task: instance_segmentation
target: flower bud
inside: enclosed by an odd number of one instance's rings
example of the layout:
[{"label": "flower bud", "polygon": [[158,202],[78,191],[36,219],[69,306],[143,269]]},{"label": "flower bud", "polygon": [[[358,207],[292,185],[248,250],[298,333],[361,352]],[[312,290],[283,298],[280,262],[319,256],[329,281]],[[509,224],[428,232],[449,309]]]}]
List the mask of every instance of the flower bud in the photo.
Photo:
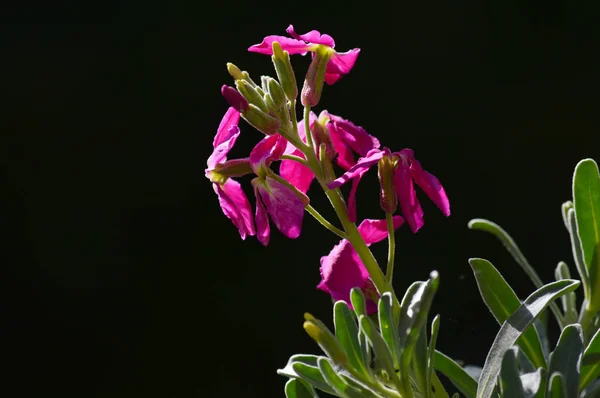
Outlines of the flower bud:
[{"label": "flower bud", "polygon": [[245,99],[251,104],[255,105],[263,111],[268,113],[268,108],[264,101],[262,96],[263,94],[258,92],[257,87],[252,86],[247,80],[236,80],[235,84],[238,90]]},{"label": "flower bud", "polygon": [[284,106],[287,102],[285,94],[281,86],[276,80],[272,78],[268,78],[267,86],[268,92],[271,96],[277,107],[280,108]]},{"label": "flower bud", "polygon": [[313,338],[333,362],[337,365],[343,365],[348,363],[348,358],[343,348],[340,343],[328,328],[320,321],[315,318],[310,314],[306,312],[305,317],[304,328],[311,338]]},{"label": "flower bud", "polygon": [[[322,124],[321,121],[321,117],[313,124],[311,129],[313,137],[315,144],[315,146],[319,147],[323,144],[325,147],[324,154],[329,160],[333,160],[337,153],[334,147],[328,130],[325,126],[326,122]],[[325,159],[319,159],[322,161]]]},{"label": "flower bud", "polygon": [[235,89],[231,86],[223,85],[221,89],[221,93],[230,106],[231,106],[239,112],[242,113],[248,109],[249,105],[248,101]]},{"label": "flower bud", "polygon": [[228,72],[234,80],[239,80],[244,79],[242,72],[237,66],[232,63],[227,63],[227,68]]},{"label": "flower bud", "polygon": [[251,103],[245,113],[240,114],[246,121],[258,130],[267,135],[272,135],[276,133],[279,129],[281,125],[279,121],[265,112],[255,105]]},{"label": "flower bud", "polygon": [[278,106],[277,105],[270,94],[271,93],[266,93],[263,98],[269,109],[269,114],[279,120],[281,124],[280,127],[281,132],[286,132],[291,128],[291,124],[289,112],[287,108],[288,107]]},{"label": "flower bud", "polygon": [[378,175],[380,183],[380,204],[382,209],[388,214],[392,214],[396,211],[398,202],[396,192],[394,188],[394,181],[395,165],[394,159],[390,156],[384,156],[378,163]]},{"label": "flower bud", "polygon": [[315,107],[320,100],[324,83],[326,68],[329,61],[332,55],[332,49],[319,45],[316,50],[312,61],[306,75],[301,95],[301,105]]},{"label": "flower bud", "polygon": [[[221,178],[238,177],[250,174],[253,172],[248,158],[242,158],[240,159],[236,159],[228,160],[222,163],[218,163],[211,172],[214,176],[214,178]],[[211,182],[219,182],[217,181],[213,181],[210,176]]]},{"label": "flower bud", "polygon": [[296,99],[298,94],[296,79],[290,60],[289,53],[282,50],[281,45],[277,42],[273,42],[272,46],[273,52],[272,60],[274,64],[279,81],[288,100],[292,101]]}]

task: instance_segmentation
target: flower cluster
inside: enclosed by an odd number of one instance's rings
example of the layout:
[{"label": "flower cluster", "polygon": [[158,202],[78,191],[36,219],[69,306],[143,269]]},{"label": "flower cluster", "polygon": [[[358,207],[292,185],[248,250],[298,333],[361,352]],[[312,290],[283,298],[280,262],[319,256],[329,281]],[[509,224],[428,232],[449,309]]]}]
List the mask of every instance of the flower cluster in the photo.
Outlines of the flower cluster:
[{"label": "flower cluster", "polygon": [[[368,299],[368,312],[376,311],[375,303],[382,292],[390,290],[390,281],[385,278],[367,246],[389,238],[391,252],[394,231],[406,221],[415,234],[423,225],[423,212],[416,195],[414,184],[418,185],[447,217],[450,213],[448,198],[438,179],[423,169],[410,148],[394,152],[382,147],[378,139],[353,122],[324,110],[318,116],[310,110],[319,103],[324,84],[335,84],[354,67],[360,50],[355,48],[346,52],[336,52],[333,37],[314,30],[304,34],[297,34],[291,24],[286,31],[291,37],[273,35],[265,37],[261,43],[249,47],[248,51],[271,56],[278,79],[262,75],[259,86],[246,72],[231,63],[226,67],[234,80],[234,86],[223,85],[221,93],[230,106],[219,125],[213,143],[213,151],[207,162],[206,177],[211,181],[223,212],[237,228],[242,239],[254,235],[265,247],[269,243],[271,222],[285,236],[292,239],[300,236],[305,210],[342,239],[329,254],[321,258],[321,280],[317,289],[327,292],[336,300],[343,300],[350,304],[349,295],[352,287],[359,287]],[[356,194],[362,175],[377,164],[380,184],[380,203],[385,215],[384,220],[366,219],[356,226]],[[307,193],[315,180],[325,190],[343,227],[338,229],[311,207]],[[246,158],[226,159],[241,132],[239,125],[240,117],[263,134]],[[304,55],[310,52],[313,58],[305,77],[299,100],[304,107],[304,119],[296,121],[296,104],[298,93],[295,74],[290,61],[290,55],[299,54]],[[253,175],[251,182],[255,199],[254,210],[240,183],[235,179],[247,175]],[[351,185],[350,194],[345,198],[338,188],[349,181]],[[340,177],[335,176],[335,164],[344,172]],[[398,203],[403,216],[395,215]],[[390,260],[387,272],[394,266]]]}]

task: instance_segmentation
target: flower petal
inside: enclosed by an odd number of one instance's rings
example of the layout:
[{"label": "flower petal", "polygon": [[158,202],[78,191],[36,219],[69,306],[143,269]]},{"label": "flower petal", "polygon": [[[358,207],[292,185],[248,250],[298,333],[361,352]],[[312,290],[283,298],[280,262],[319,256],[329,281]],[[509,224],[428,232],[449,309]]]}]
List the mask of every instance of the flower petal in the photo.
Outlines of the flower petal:
[{"label": "flower petal", "polygon": [[413,233],[415,233],[424,225],[423,216],[423,211],[417,198],[408,163],[403,157],[400,157],[398,166],[394,174],[394,184],[399,203],[403,214]]},{"label": "flower petal", "polygon": [[347,170],[355,164],[354,156],[350,149],[362,157],[366,156],[370,150],[379,148],[380,144],[379,140],[370,134],[364,129],[347,120],[335,115],[329,114],[330,121],[327,125],[334,147],[339,154],[338,159],[338,164],[343,168]]},{"label": "flower petal", "polygon": [[295,239],[300,235],[304,212],[305,207],[303,202],[285,185],[269,177],[255,184],[255,188],[258,192],[273,222],[282,234],[289,238]]},{"label": "flower petal", "polygon": [[336,52],[329,61],[326,68],[325,78],[325,82],[330,85],[335,83],[344,75],[350,72],[353,67],[360,52],[360,49],[356,48],[343,53]]},{"label": "flower petal", "polygon": [[266,210],[264,205],[262,202],[261,197],[258,191],[257,185],[260,184],[259,178],[255,178],[252,182],[256,199],[256,211],[255,215],[257,231],[256,235],[259,242],[266,246],[268,245],[270,238],[270,227],[268,218]]},{"label": "flower petal", "polygon": [[435,176],[426,171],[425,172],[417,160],[412,159],[410,169],[411,175],[415,182],[437,206],[445,216],[450,216],[450,207],[449,200],[441,183]]},{"label": "flower petal", "polygon": [[[314,178],[314,174],[307,166],[292,160],[281,160],[279,171],[280,176],[289,182],[302,192],[306,194]],[[305,156],[298,150],[293,154],[302,158]]]},{"label": "flower petal", "polygon": [[[379,220],[373,219],[364,219],[358,227],[359,232],[365,241],[366,245],[370,245],[386,239],[388,235],[387,223],[386,219]],[[398,228],[404,223],[404,219],[400,216],[393,216],[394,229]]]},{"label": "flower petal", "polygon": [[373,149],[364,157],[359,159],[355,165],[351,167],[348,171],[338,178],[328,184],[329,189],[334,189],[339,187],[358,175],[361,175],[374,165],[384,156],[385,153],[386,152],[378,149]]},{"label": "flower petal", "polygon": [[227,111],[223,117],[220,123],[213,141],[213,148],[215,148],[230,137],[230,126],[234,125],[235,126],[239,125],[240,113],[232,107],[229,107]]},{"label": "flower petal", "polygon": [[332,37],[326,34],[322,34],[316,30],[312,30],[302,35],[297,34],[294,30],[293,25],[289,25],[286,31],[289,35],[296,39],[305,41],[309,43],[319,44],[334,48],[335,46],[335,42]]},{"label": "flower petal", "polygon": [[219,138],[220,143],[215,147],[211,155],[207,161],[207,165],[209,170],[211,170],[215,168],[217,164],[225,161],[228,153],[233,147],[236,141],[240,134],[240,131],[237,125],[230,125],[227,134],[222,134]]},{"label": "flower petal", "polygon": [[251,236],[255,235],[254,220],[253,220],[251,207],[248,199],[241,187],[240,184],[232,179],[228,179],[223,185],[213,184],[213,188],[218,197],[221,208],[223,212],[228,218],[232,220],[233,224],[237,227],[241,237],[244,241],[247,235]]},{"label": "flower petal", "polygon": [[249,158],[251,166],[255,173],[258,175],[264,176],[266,172],[265,168],[273,161],[279,160],[285,149],[288,141],[279,134],[274,134],[266,137],[257,143],[251,152]]},{"label": "flower petal", "polygon": [[273,55],[272,44],[276,41],[279,43],[284,51],[288,51],[289,55],[296,54],[305,55],[314,46],[305,42],[306,41],[286,37],[284,36],[272,35],[264,38],[262,42],[248,48],[248,51],[268,55]]}]

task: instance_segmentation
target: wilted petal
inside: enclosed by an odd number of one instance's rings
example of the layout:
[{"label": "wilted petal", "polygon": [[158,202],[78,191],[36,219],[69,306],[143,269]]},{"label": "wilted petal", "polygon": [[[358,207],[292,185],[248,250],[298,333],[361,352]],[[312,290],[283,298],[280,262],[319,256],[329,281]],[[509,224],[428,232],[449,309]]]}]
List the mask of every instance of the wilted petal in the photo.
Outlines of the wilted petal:
[{"label": "wilted petal", "polygon": [[364,157],[359,159],[355,165],[351,167],[348,171],[338,178],[328,184],[329,189],[334,189],[339,187],[358,175],[361,175],[374,165],[384,156],[385,152],[381,150],[377,149],[373,149]]},{"label": "wilted petal", "polygon": [[296,39],[305,41],[309,43],[318,44],[324,45],[330,47],[335,47],[335,43],[332,37],[326,34],[322,34],[316,30],[312,30],[302,35],[297,34],[294,30],[293,25],[289,25],[286,31],[289,35]]},{"label": "wilted petal", "polygon": [[255,214],[256,226],[256,232],[257,240],[265,246],[267,246],[270,240],[270,227],[267,213],[258,190],[258,185],[261,183],[259,178],[255,178],[252,183],[254,190],[256,201],[256,210]]},{"label": "wilted petal", "polygon": [[270,217],[273,222],[282,234],[289,238],[296,238],[300,235],[304,212],[305,207],[303,202],[287,187],[283,184],[269,177],[256,183],[257,179],[253,180],[253,184],[263,202]]},{"label": "wilted petal", "polygon": [[[385,239],[388,237],[387,220],[385,219],[380,220],[372,219],[364,219],[358,227],[359,232],[368,246],[374,243],[376,243]],[[404,219],[400,216],[393,216],[394,229],[398,228],[404,223]]]},{"label": "wilted petal", "polygon": [[334,84],[336,82],[344,75],[350,72],[353,67],[360,52],[360,49],[356,48],[349,51],[341,53],[336,52],[332,57],[327,65],[325,76],[325,82],[330,85]]},{"label": "wilted petal", "polygon": [[[302,192],[306,194],[314,177],[313,172],[307,166],[292,160],[281,160],[279,171],[280,176],[289,182]],[[300,157],[304,157],[300,151],[293,152],[293,154]]]},{"label": "wilted petal", "polygon": [[207,165],[209,170],[215,168],[217,164],[225,161],[228,153],[233,147],[238,137],[239,137],[240,131],[237,125],[230,125],[226,133],[220,134],[219,141],[218,145],[214,148],[211,155],[207,161]]},{"label": "wilted petal", "polygon": [[424,225],[423,216],[423,212],[416,195],[412,178],[410,172],[409,166],[407,161],[401,157],[397,168],[394,174],[394,184],[399,203],[403,214],[413,233],[415,233]]},{"label": "wilted petal", "polygon": [[311,50],[314,45],[305,43],[305,41],[286,37],[284,36],[272,35],[264,38],[262,42],[248,48],[248,51],[268,55],[273,55],[272,45],[275,41],[279,43],[284,51],[288,51],[289,55],[296,54],[304,55]]},{"label": "wilted petal", "polygon": [[417,160],[413,159],[411,162],[410,171],[411,175],[415,182],[437,206],[445,216],[450,216],[450,207],[449,200],[441,183],[435,176],[423,170],[420,164]]},{"label": "wilted petal", "polygon": [[230,126],[236,126],[239,124],[240,114],[237,110],[230,106],[225,114],[220,123],[213,141],[213,148],[215,148],[220,144],[225,141],[230,137]]},{"label": "wilted petal", "polygon": [[223,185],[213,184],[213,188],[218,197],[221,208],[223,212],[233,223],[237,228],[243,241],[248,235],[252,236],[255,235],[254,222],[251,207],[248,199],[241,187],[239,183],[229,178]]},{"label": "wilted petal", "polygon": [[273,161],[279,160],[285,149],[288,141],[279,134],[275,134],[266,137],[257,143],[250,153],[249,159],[252,168],[257,175],[263,175],[265,172],[265,168]]}]

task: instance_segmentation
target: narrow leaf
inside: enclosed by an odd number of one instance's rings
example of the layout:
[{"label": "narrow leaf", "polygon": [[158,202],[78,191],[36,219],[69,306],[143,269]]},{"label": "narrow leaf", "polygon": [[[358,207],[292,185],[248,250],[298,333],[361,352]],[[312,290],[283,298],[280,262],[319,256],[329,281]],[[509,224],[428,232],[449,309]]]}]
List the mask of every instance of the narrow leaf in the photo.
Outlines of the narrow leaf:
[{"label": "narrow leaf", "polygon": [[517,360],[518,350],[514,347],[505,352],[502,362],[500,375],[502,395],[505,397],[516,398],[525,398],[522,384],[517,366]]},{"label": "narrow leaf", "polygon": [[458,390],[467,398],[475,398],[477,390],[477,381],[470,376],[463,368],[446,355],[436,350],[434,354],[434,367],[451,381]]},{"label": "narrow leaf", "polygon": [[576,268],[579,274],[583,287],[585,300],[590,300],[591,288],[590,277],[588,269],[585,264],[585,262],[580,239],[577,233],[577,223],[574,209],[570,209],[568,213],[568,219],[571,227],[571,231],[570,233],[573,256]]},{"label": "narrow leaf", "polygon": [[585,350],[582,362],[581,376],[579,386],[580,390],[588,386],[589,385],[600,376],[600,330],[595,333]]},{"label": "narrow leaf", "polygon": [[393,299],[390,292],[386,292],[381,297],[378,304],[378,311],[380,331],[383,338],[392,354],[393,360],[393,365],[395,369],[399,369],[399,360],[397,354],[400,343],[399,340],[397,327],[393,321]]},{"label": "narrow leaf", "polygon": [[563,221],[567,230],[567,231],[571,231],[570,225],[568,219],[568,211],[573,208],[573,202],[571,201],[567,201],[562,204],[561,209],[561,210]]},{"label": "narrow leaf", "polygon": [[433,388],[432,382],[433,378],[434,366],[434,358],[435,348],[439,331],[440,321],[440,316],[436,315],[433,320],[431,326],[431,336],[429,345],[428,350],[428,356],[427,361],[426,374],[427,398],[433,398],[434,396],[432,388]]},{"label": "narrow leaf", "polygon": [[318,362],[318,367],[324,379],[335,391],[339,396],[346,398],[364,398],[360,391],[349,385],[341,376],[336,373],[331,364],[330,361],[324,358],[320,358]]},{"label": "narrow leaf", "polygon": [[549,374],[560,373],[563,377],[564,384],[568,397],[577,397],[580,375],[581,360],[584,348],[583,337],[583,332],[580,324],[572,324],[563,329],[556,347],[551,356],[549,367]]},{"label": "narrow leaf", "polygon": [[[577,164],[573,178],[573,190],[574,206],[577,222],[577,229],[583,251],[585,264],[592,277],[592,273],[597,274],[600,267],[600,256],[598,256],[598,250],[600,250],[600,174],[596,162],[592,159],[584,159]],[[591,278],[593,282],[595,278]]]},{"label": "narrow leaf", "polygon": [[318,396],[312,387],[308,385],[304,382],[298,379],[289,379],[285,386],[285,394],[287,398],[318,398]]},{"label": "narrow leaf", "polygon": [[348,365],[352,367],[357,372],[366,378],[371,380],[371,373],[367,365],[365,356],[359,341],[357,321],[355,316],[348,306],[346,302],[342,301],[337,301],[334,306],[334,316],[335,336],[345,351],[348,358]]},{"label": "narrow leaf", "polygon": [[546,393],[546,377],[547,371],[543,368],[539,368],[536,372],[525,373],[520,375],[521,383],[523,387],[524,394],[526,398],[544,398]]},{"label": "narrow leaf", "polygon": [[[318,367],[309,365],[301,362],[294,362],[291,367],[298,378],[302,379],[320,390],[329,394],[336,395],[336,392],[330,387],[328,383],[323,377]],[[327,360],[327,358],[323,357],[319,357],[318,360]]]},{"label": "narrow leaf", "polygon": [[315,355],[307,354],[297,354],[290,357],[286,366],[282,369],[277,369],[277,374],[291,378],[295,378],[299,377],[293,369],[292,365],[296,362],[300,362],[313,367],[317,368],[317,361],[319,357]]},{"label": "narrow leaf", "polygon": [[[510,315],[516,311],[521,306],[521,302],[516,294],[497,269],[487,260],[477,258],[473,258],[468,260],[473,270],[479,289],[481,295],[489,310],[500,325],[508,319]],[[529,327],[518,340],[517,343],[536,368],[541,367],[547,367],[539,335],[537,331],[534,327]]]},{"label": "narrow leaf", "polygon": [[562,374],[558,373],[552,373],[548,384],[549,388],[548,394],[548,398],[575,398],[575,396],[571,397],[567,395],[567,392],[564,379]]},{"label": "narrow leaf", "polygon": [[[574,292],[563,295],[560,300],[563,308],[565,324],[567,325],[577,322],[578,312],[576,306],[576,294],[577,293]],[[570,272],[566,263],[561,261],[558,264],[555,270],[555,280],[571,279]]]},{"label": "narrow leaf", "polygon": [[497,377],[500,371],[501,363],[505,351],[514,345],[519,336],[531,325],[536,318],[548,305],[553,300],[576,289],[581,282],[574,280],[563,280],[548,284],[537,290],[525,300],[523,304],[504,322],[494,341],[486,359],[478,385],[477,398],[491,398]]}]

